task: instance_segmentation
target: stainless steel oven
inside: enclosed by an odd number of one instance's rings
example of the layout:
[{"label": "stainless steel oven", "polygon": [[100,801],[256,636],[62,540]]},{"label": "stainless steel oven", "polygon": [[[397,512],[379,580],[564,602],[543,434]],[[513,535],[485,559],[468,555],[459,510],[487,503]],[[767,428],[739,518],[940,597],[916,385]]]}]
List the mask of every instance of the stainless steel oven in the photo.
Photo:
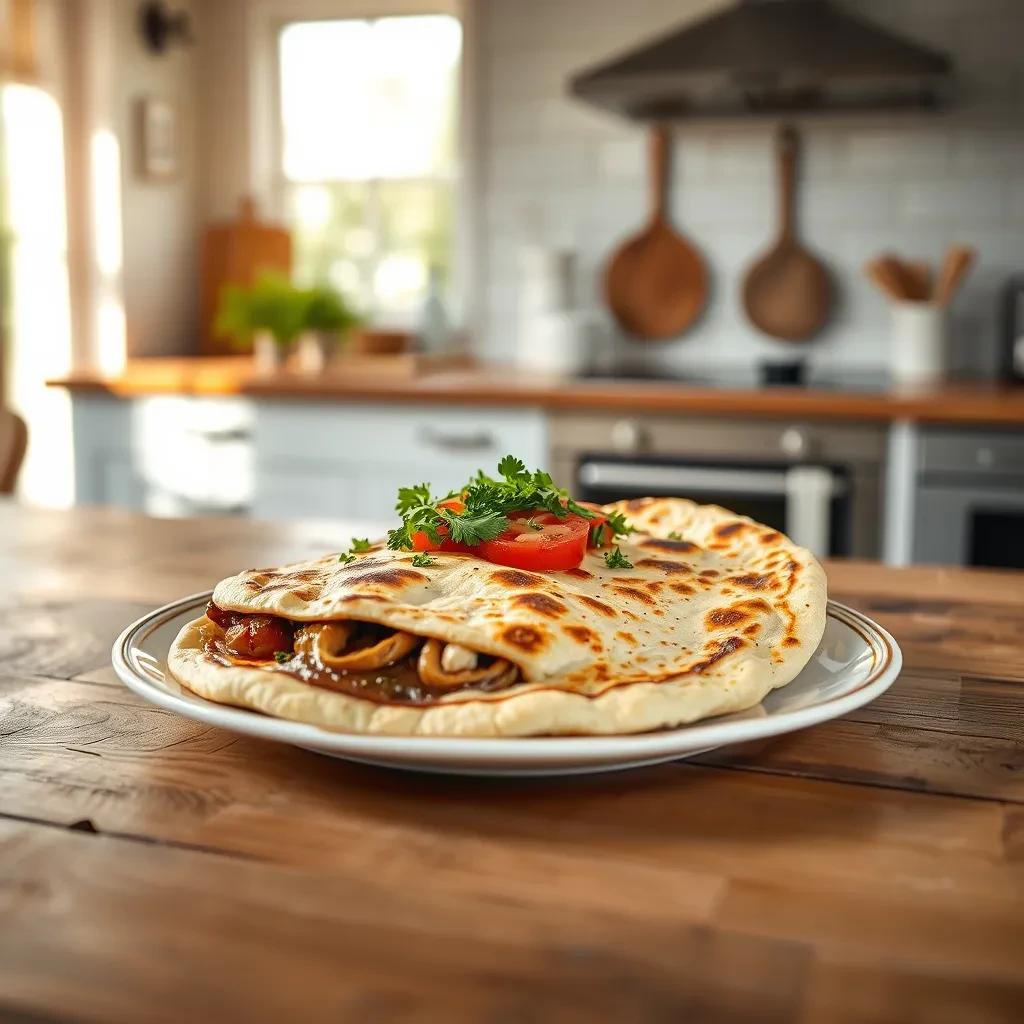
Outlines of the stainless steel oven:
[{"label": "stainless steel oven", "polygon": [[1024,433],[933,429],[922,432],[914,500],[913,561],[921,562],[1024,569]]},{"label": "stainless steel oven", "polygon": [[778,528],[820,556],[878,557],[880,545],[880,477],[885,448],[884,429],[871,425],[827,425],[805,422],[749,421],[651,416],[621,417],[581,414],[560,414],[551,421],[554,469],[558,479],[571,482],[575,494],[583,499],[601,502],[630,497],[672,495],[723,506]]}]

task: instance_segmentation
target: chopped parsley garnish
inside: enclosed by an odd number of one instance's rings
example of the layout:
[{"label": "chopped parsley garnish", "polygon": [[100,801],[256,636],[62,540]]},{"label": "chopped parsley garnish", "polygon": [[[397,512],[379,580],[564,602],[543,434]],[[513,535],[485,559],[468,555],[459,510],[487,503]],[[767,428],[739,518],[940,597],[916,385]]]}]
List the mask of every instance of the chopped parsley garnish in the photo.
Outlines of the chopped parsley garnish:
[{"label": "chopped parsley garnish", "polygon": [[536,517],[531,517],[527,520],[525,525],[534,531],[539,532],[543,531],[543,526],[536,522]]},{"label": "chopped parsley garnish", "polygon": [[574,514],[587,519],[595,518],[597,514],[571,500],[565,490],[557,487],[549,474],[543,470],[528,471],[521,460],[507,454],[498,465],[499,478],[490,477],[480,470],[463,489],[448,496],[460,498],[462,509],[456,510],[437,506],[443,499],[433,497],[427,484],[399,489],[396,509],[403,521],[402,526],[388,533],[387,546],[392,549],[413,548],[412,535],[421,531],[435,545],[446,537],[454,542],[472,546],[496,539],[510,526],[509,512],[543,510],[561,518]]},{"label": "chopped parsley garnish", "polygon": [[274,653],[275,661],[279,664],[283,664],[289,661],[292,656],[291,652],[280,650]]},{"label": "chopped parsley garnish", "polygon": [[607,519],[607,524],[614,533],[615,536],[625,536],[630,534],[636,532],[636,528],[629,523],[621,512],[613,512],[608,514]]},{"label": "chopped parsley garnish", "polygon": [[436,560],[425,552],[419,552],[414,555],[411,561],[411,564],[416,567],[427,567],[435,564]]},{"label": "chopped parsley garnish", "polygon": [[613,549],[605,553],[604,557],[606,565],[610,568],[633,568],[633,564],[627,559],[618,546]]},{"label": "chopped parsley garnish", "polygon": [[338,562],[346,565],[356,560],[354,555],[350,553],[341,553],[338,558]]},{"label": "chopped parsley garnish", "polygon": [[677,531],[670,531],[667,536],[667,539],[677,541],[681,541],[684,539],[681,534]]},{"label": "chopped parsley garnish", "polygon": [[373,545],[368,538],[354,538],[351,544],[350,551],[354,553],[362,553],[370,550],[373,546]]}]

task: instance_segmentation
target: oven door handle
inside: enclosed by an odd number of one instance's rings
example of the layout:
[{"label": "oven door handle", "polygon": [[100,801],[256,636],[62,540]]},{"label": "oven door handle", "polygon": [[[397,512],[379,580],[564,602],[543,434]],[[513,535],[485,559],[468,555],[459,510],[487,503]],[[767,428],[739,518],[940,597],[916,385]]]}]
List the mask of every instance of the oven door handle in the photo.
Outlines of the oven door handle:
[{"label": "oven door handle", "polygon": [[719,494],[724,491],[761,496],[788,496],[787,472],[783,470],[677,466],[650,464],[628,464],[588,460],[579,465],[578,477],[583,486],[619,488],[623,491],[646,494],[648,490],[672,490],[681,495]]}]

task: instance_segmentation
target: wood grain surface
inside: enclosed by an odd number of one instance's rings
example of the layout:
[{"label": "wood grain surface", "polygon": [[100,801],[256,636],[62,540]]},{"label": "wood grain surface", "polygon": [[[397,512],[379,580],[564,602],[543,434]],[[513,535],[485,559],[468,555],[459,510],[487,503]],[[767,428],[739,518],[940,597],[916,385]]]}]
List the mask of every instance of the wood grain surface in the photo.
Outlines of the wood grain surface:
[{"label": "wood grain surface", "polygon": [[831,563],[831,594],[876,616],[903,644],[907,669],[887,695],[843,719],[787,736],[640,771],[558,780],[445,779],[366,768],[207,727],[144,703],[115,681],[108,648],[124,623],[156,604],[203,589],[236,569],[338,548],[349,539],[345,526],[276,526],[235,521],[153,521],[117,512],[38,513],[2,505],[0,659],[0,1019],[34,1021],[681,1022],[1019,1021],[1024,995],[1024,574]]},{"label": "wood grain surface", "polygon": [[249,359],[152,359],[132,361],[121,376],[107,377],[87,372],[49,382],[78,394],[132,397],[149,394],[236,395],[296,401],[444,403],[462,405],[537,406],[555,409],[581,409],[697,415],[730,415],[862,421],[911,420],[934,423],[988,424],[1010,426],[1024,424],[1024,389],[982,384],[954,384],[865,392],[804,388],[724,388],[677,381],[583,380],[545,377],[506,368],[430,373],[411,380],[367,372],[362,374],[333,370],[314,376],[283,371],[272,375],[256,375]]}]

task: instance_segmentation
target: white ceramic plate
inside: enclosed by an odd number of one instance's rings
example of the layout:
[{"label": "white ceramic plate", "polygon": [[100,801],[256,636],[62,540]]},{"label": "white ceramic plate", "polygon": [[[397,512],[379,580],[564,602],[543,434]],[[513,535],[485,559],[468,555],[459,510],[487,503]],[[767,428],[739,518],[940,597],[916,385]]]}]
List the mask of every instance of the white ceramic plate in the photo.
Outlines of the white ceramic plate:
[{"label": "white ceramic plate", "polygon": [[756,708],[679,728],[637,735],[602,737],[468,738],[366,736],[330,731],[319,727],[265,716],[256,712],[212,703],[181,687],[166,670],[169,646],[182,626],[201,614],[212,594],[208,591],[159,608],[126,628],[112,648],[112,663],[121,680],[144,699],[193,719],[244,734],[280,741],[329,755],[380,766],[444,773],[484,775],[550,775],[583,773],[643,766],[690,756],[717,747],[785,733],[838,717],[875,699],[895,681],[902,664],[902,654],[890,634],[864,615],[832,601],[828,604],[826,630],[815,655],[793,682],[773,692]]}]

